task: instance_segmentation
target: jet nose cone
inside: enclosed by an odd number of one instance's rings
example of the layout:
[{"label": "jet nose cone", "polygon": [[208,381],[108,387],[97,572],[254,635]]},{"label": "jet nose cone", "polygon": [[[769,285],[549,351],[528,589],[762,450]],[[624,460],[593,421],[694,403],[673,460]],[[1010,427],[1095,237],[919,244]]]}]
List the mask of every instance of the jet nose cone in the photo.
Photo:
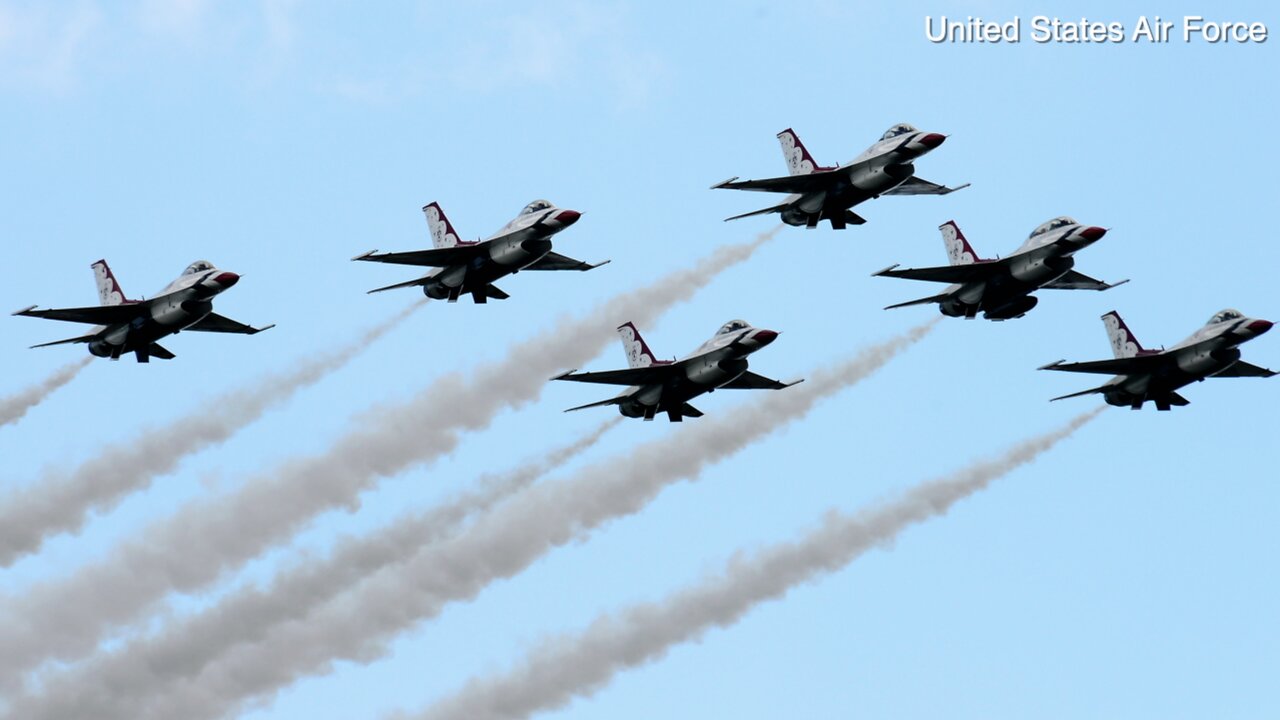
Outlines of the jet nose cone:
[{"label": "jet nose cone", "polygon": [[1274,323],[1270,321],[1258,319],[1260,320],[1254,320],[1248,324],[1247,328],[1254,335],[1260,335],[1265,333],[1273,327]]},{"label": "jet nose cone", "polygon": [[1079,231],[1079,235],[1090,242],[1094,242],[1106,235],[1107,229],[1095,226],[1090,226]]},{"label": "jet nose cone", "polygon": [[236,273],[224,271],[213,278],[214,282],[220,285],[225,289],[235,285],[240,280],[240,276]]},{"label": "jet nose cone", "polygon": [[751,339],[761,346],[767,345],[773,342],[778,337],[779,333],[775,331],[766,329],[758,329],[752,334]]},{"label": "jet nose cone", "polygon": [[560,210],[555,216],[555,220],[563,226],[568,226],[577,222],[581,216],[580,212],[573,210]]},{"label": "jet nose cone", "polygon": [[946,139],[946,136],[936,133],[930,133],[918,138],[918,142],[931,150],[936,148],[942,144]]}]

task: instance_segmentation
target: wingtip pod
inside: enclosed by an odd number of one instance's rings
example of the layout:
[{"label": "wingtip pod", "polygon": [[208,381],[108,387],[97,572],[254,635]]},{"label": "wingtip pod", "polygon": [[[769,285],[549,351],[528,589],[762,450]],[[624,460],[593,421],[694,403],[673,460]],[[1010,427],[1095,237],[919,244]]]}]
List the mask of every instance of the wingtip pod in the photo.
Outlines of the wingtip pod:
[{"label": "wingtip pod", "polygon": [[942,193],[943,195],[948,194],[970,187],[971,183],[967,182],[958,186],[946,189],[946,192]]},{"label": "wingtip pod", "polygon": [[782,389],[788,388],[805,382],[805,378],[802,378],[788,383],[784,383]]},{"label": "wingtip pod", "polygon": [[895,263],[872,274],[873,277],[878,276],[885,276],[894,269],[898,268],[900,264]]},{"label": "wingtip pod", "polygon": [[563,372],[548,379],[551,381],[562,380],[570,376],[578,370],[574,368]]},{"label": "wingtip pod", "polygon": [[611,263],[611,259],[607,259],[596,264],[591,264],[585,269],[590,270],[595,269]]},{"label": "wingtip pod", "polygon": [[11,315],[16,316],[23,316],[28,314],[32,311],[36,309],[39,305],[32,305],[11,313]]},{"label": "wingtip pod", "polygon": [[372,256],[378,252],[376,248],[362,254],[355,256],[350,259],[353,261],[357,261],[366,259]]},{"label": "wingtip pod", "polygon": [[273,323],[260,328],[255,328],[253,333],[249,334],[255,334],[269,330],[277,326]]},{"label": "wingtip pod", "polygon": [[710,189],[722,189],[735,181],[739,179],[740,176],[733,176],[719,183],[712,185]]},{"label": "wingtip pod", "polygon": [[[1037,370],[1050,370],[1055,369],[1063,364],[1065,361],[1064,359],[1060,359],[1045,365],[1038,367]],[[1060,399],[1059,397],[1054,399]]]},{"label": "wingtip pod", "polygon": [[1129,283],[1131,279],[1124,279],[1114,283],[1108,284],[1100,290],[1107,290]]}]

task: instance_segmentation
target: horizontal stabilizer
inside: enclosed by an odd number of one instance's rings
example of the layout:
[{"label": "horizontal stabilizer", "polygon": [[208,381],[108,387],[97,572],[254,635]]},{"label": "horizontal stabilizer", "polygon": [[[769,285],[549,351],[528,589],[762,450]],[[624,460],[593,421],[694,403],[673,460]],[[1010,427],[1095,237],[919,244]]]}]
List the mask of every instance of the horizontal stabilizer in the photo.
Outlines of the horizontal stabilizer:
[{"label": "horizontal stabilizer", "polygon": [[1111,387],[1109,384],[1073,393],[1053,398],[1050,400],[1051,402],[1065,399],[1078,397],[1105,392],[1107,390]]},{"label": "horizontal stabilizer", "polygon": [[895,309],[909,306],[941,302],[951,297],[951,293],[942,293],[939,294],[905,302],[891,305],[884,308],[886,310],[891,309]]},{"label": "horizontal stabilizer", "polygon": [[620,404],[627,399],[626,395],[612,398],[566,409],[564,412],[571,412],[589,408],[616,405]]},{"label": "horizontal stabilizer", "polygon": [[726,223],[728,221],[754,216],[780,212],[789,207],[789,203],[784,203],[778,205],[725,218]]},{"label": "horizontal stabilizer", "polygon": [[389,290],[423,285],[430,281],[431,276],[424,277],[373,289],[366,293],[371,294]]},{"label": "horizontal stabilizer", "polygon": [[93,333],[91,334],[69,338],[30,346],[30,349],[46,347],[63,344],[76,343],[87,343],[99,338],[100,333]]}]

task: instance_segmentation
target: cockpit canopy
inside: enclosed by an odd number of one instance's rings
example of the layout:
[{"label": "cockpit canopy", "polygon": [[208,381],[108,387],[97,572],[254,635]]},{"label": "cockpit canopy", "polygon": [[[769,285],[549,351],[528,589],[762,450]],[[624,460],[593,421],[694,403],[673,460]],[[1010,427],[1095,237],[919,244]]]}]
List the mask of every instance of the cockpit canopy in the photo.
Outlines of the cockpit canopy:
[{"label": "cockpit canopy", "polygon": [[881,139],[882,141],[910,133],[917,132],[916,128],[909,124],[896,124],[885,132]]},{"label": "cockpit canopy", "polygon": [[1230,309],[1226,309],[1219,312],[1212,317],[1207,324],[1214,325],[1241,319],[1244,316],[1238,310]]},{"label": "cockpit canopy", "polygon": [[183,276],[207,272],[215,269],[214,265],[207,261],[199,260],[189,265],[183,272]]},{"label": "cockpit canopy", "polygon": [[1031,233],[1029,237],[1035,237],[1044,233],[1064,227],[1079,224],[1073,219],[1066,216],[1060,216],[1044,223],[1039,226]]},{"label": "cockpit canopy", "polygon": [[719,336],[744,330],[751,326],[746,322],[741,320],[732,320],[721,327],[716,334]]},{"label": "cockpit canopy", "polygon": [[549,209],[555,206],[550,202],[545,200],[535,200],[527,205],[521,212],[521,215],[527,215]]}]

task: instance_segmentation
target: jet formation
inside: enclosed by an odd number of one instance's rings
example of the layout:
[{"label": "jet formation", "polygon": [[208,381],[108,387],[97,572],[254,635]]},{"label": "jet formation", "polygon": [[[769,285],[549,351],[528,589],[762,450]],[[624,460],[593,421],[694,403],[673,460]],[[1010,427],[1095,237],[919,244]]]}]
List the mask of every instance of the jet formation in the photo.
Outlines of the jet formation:
[{"label": "jet formation", "polygon": [[731,220],[757,215],[779,213],[782,221],[788,225],[814,228],[823,220],[829,221],[833,229],[844,229],[848,224],[861,225],[867,221],[850,209],[861,202],[884,195],[944,195],[969,186],[966,184],[951,188],[916,177],[913,161],[940,146],[947,139],[943,134],[922,132],[908,124],[898,124],[888,129],[880,139],[844,166],[821,166],[816,163],[793,130],[789,128],[778,134],[789,176],[740,181],[735,177],[717,184],[712,188],[784,193],[790,194],[781,204],[727,218]]},{"label": "jet formation", "polygon": [[91,355],[118,360],[122,354],[132,352],[139,363],[147,363],[151,357],[171,360],[175,355],[156,341],[186,331],[244,334],[252,335],[275,326],[255,328],[212,312],[212,299],[235,285],[241,277],[235,273],[219,269],[203,260],[190,264],[181,275],[149,300],[127,300],[105,259],[92,263],[100,299],[100,306],[39,310],[34,305],[19,311],[15,315],[97,325],[89,334],[31,346],[40,347],[72,343],[85,343]]},{"label": "jet formation", "polygon": [[506,299],[510,296],[492,283],[522,270],[564,270],[587,271],[608,263],[590,264],[552,252],[552,236],[577,222],[581,215],[578,211],[558,208],[546,200],[537,200],[530,203],[514,218],[487,239],[472,241],[462,241],[438,203],[434,202],[422,208],[435,246],[427,250],[378,254],[375,249],[352,260],[441,268],[435,272],[419,278],[374,289],[370,293],[405,287],[421,286],[426,297],[456,302],[461,294],[470,294],[474,303],[482,304],[491,299]]},{"label": "jet formation", "polygon": [[581,373],[570,371],[557,376],[553,380],[632,386],[618,396],[572,408],[565,412],[594,407],[616,405],[623,416],[653,420],[657,413],[665,412],[670,422],[680,422],[685,417],[700,417],[704,414],[688,402],[694,398],[717,389],[783,389],[802,381],[784,383],[755,374],[749,370],[748,356],[774,342],[780,333],[772,330],[755,328],[740,319],[725,324],[709,339],[683,359],[660,360],[655,357],[632,322],[617,327],[629,365],[628,369]]},{"label": "jet formation", "polygon": [[1190,403],[1176,391],[1190,384],[1207,378],[1272,377],[1276,372],[1242,361],[1239,346],[1269,331],[1274,324],[1270,321],[1246,317],[1236,310],[1227,309],[1214,314],[1207,323],[1183,341],[1168,349],[1150,350],[1143,348],[1117,312],[1112,311],[1102,316],[1115,359],[1072,363],[1060,360],[1039,369],[1083,373],[1116,374],[1111,380],[1101,386],[1059,397],[1054,400],[1101,393],[1108,404],[1139,410],[1148,401],[1153,402],[1159,411],[1168,411],[1173,406],[1184,406]]},{"label": "jet formation", "polygon": [[[885,310],[934,303],[944,316],[999,321],[1021,318],[1038,305],[1038,290],[1109,290],[1129,281],[1105,282],[1075,270],[1076,254],[1101,240],[1109,230],[1061,216],[1040,224],[1010,256],[980,258],[953,219],[939,226],[949,265],[907,269],[895,264],[873,275],[948,284],[943,292],[887,306]],[[820,166],[790,127],[777,134],[788,170],[787,176],[741,181],[734,177],[712,187],[788,194],[781,203],[726,219],[777,213],[784,224],[812,228],[827,220],[834,231],[867,222],[850,208],[882,195],[946,195],[969,185],[949,187],[915,176],[915,161],[944,144],[947,136],[902,124],[893,125],[882,137],[846,165]],[[588,263],[552,251],[553,237],[579,221],[582,213],[536,199],[489,238],[463,241],[437,201],[422,207],[433,245],[430,249],[385,253],[372,250],[351,260],[434,268],[426,275],[367,291],[373,293],[418,286],[426,297],[454,302],[468,294],[477,305],[510,297],[494,283],[522,271],[589,271],[610,262]],[[157,341],[183,331],[255,334],[271,327],[256,328],[213,313],[213,298],[238,283],[239,276],[202,260],[191,264],[182,275],[149,300],[127,300],[105,260],[94,263],[100,306],[41,310],[32,306],[13,314],[95,325],[88,334],[33,346],[84,343],[92,355],[114,360],[133,352],[138,362],[175,357]],[[748,356],[775,341],[778,333],[735,320],[725,324],[713,337],[683,359],[657,360],[631,321],[618,327],[630,367],[600,372],[566,372],[552,379],[628,386],[620,395],[569,410],[615,405],[624,416],[649,420],[664,412],[672,422],[703,415],[689,401],[718,389],[783,389],[792,385],[755,374],[748,369]],[[1144,350],[1115,311],[1103,316],[1115,359],[1075,363],[1055,362],[1040,369],[1115,375],[1106,384],[1056,399],[1100,393],[1110,405],[1140,409],[1150,400],[1160,411],[1189,404],[1177,390],[1208,377],[1272,377],[1276,372],[1241,361],[1240,345],[1270,330],[1272,323],[1225,309],[1184,341],[1166,350]]]},{"label": "jet formation", "polygon": [[888,306],[891,309],[920,304],[937,303],[942,315],[972,319],[980,312],[988,320],[1004,320],[1021,317],[1037,305],[1038,299],[1031,293],[1038,289],[1089,290],[1106,291],[1128,281],[1106,284],[1074,270],[1074,254],[1096,242],[1106,234],[1106,228],[1085,226],[1064,215],[1048,221],[1037,227],[1014,253],[1002,259],[982,259],[972,248],[956,223],[951,220],[939,227],[947,252],[950,266],[898,270],[897,264],[878,272],[874,276],[952,283],[943,293]]}]

